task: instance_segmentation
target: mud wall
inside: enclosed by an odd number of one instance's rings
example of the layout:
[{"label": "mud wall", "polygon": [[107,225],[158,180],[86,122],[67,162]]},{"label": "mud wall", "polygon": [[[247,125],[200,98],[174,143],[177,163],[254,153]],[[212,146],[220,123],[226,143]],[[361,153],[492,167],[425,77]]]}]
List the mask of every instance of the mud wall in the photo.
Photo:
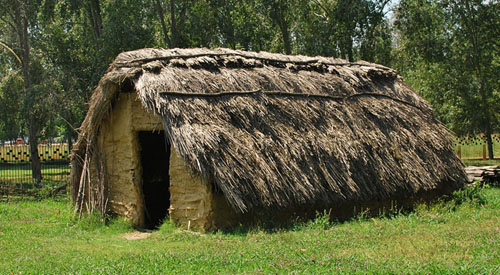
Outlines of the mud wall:
[{"label": "mud wall", "polygon": [[170,183],[171,205],[169,209],[170,217],[171,221],[185,228],[189,227],[195,229],[202,231],[208,230],[214,228],[213,213],[213,209],[214,205],[212,188],[207,179],[196,175],[190,172],[190,168],[186,164],[181,158],[172,146],[170,160]]},{"label": "mud wall", "polygon": [[120,94],[112,108],[110,115],[101,125],[98,138],[98,143],[99,153],[103,154],[106,172],[106,180],[108,191],[108,207],[111,212],[124,216],[131,220],[134,224],[139,225],[143,223],[143,218],[141,213],[142,207],[142,202],[140,196],[140,188],[134,183],[135,173],[135,168],[138,164],[134,150],[134,138],[132,134],[132,120],[131,115],[132,111],[131,100],[130,101],[131,94]]},{"label": "mud wall", "polygon": [[[158,115],[146,111],[138,99],[136,93],[121,93],[112,108],[110,116],[102,123],[98,139],[98,148],[104,159],[109,198],[108,205],[111,212],[124,216],[138,226],[144,226],[144,203],[142,191],[142,169],[140,161],[140,146],[138,138],[138,131],[158,131],[163,130],[161,119]],[[211,185],[207,179],[193,174],[190,169],[172,146],[170,158],[170,200],[171,204],[169,210],[171,220],[180,226],[204,231],[219,227],[232,225],[231,218],[234,214],[221,194],[214,195]]]},{"label": "mud wall", "polygon": [[170,181],[171,205],[169,209],[170,219],[176,224],[184,228],[189,228],[201,231],[213,230],[218,228],[231,227],[238,223],[238,216],[231,208],[222,194],[216,194],[208,178],[193,174],[190,169],[177,153],[172,146],[170,160]]},{"label": "mud wall", "polygon": [[101,124],[98,140],[99,153],[102,154],[105,163],[106,173],[106,179],[109,197],[108,202],[108,207],[111,212],[127,217],[130,220],[137,226],[142,226],[144,222],[143,211],[144,204],[143,200],[142,191],[140,156],[140,147],[137,136],[137,131],[146,130],[150,131],[155,130],[162,130],[161,121],[159,117],[151,113],[147,113],[138,100],[135,93],[121,93],[113,106],[110,114],[106,120]]}]

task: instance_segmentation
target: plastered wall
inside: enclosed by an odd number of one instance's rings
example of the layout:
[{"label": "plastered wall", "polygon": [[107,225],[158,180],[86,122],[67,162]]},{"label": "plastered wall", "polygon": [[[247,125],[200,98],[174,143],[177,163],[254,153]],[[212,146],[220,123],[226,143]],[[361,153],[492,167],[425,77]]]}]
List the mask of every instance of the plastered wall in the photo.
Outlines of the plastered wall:
[{"label": "plastered wall", "polygon": [[[109,193],[108,207],[112,212],[126,217],[137,226],[142,226],[144,222],[144,204],[142,190],[142,170],[140,160],[140,146],[137,135],[138,131],[158,131],[162,130],[161,118],[157,114],[147,112],[142,106],[135,93],[121,93],[111,110],[111,115],[102,123],[98,139],[98,147],[105,160],[106,174]],[[171,205],[169,209],[171,220],[181,226],[201,230],[213,229],[219,225],[228,225],[232,212],[222,196],[213,194],[212,188],[207,179],[192,174],[189,168],[176,152],[175,148],[171,148],[170,165],[170,183]]]},{"label": "plastered wall", "polygon": [[144,221],[142,213],[143,205],[140,188],[137,182],[137,172],[136,170],[139,165],[136,155],[137,145],[133,133],[132,116],[131,118],[132,108],[131,94],[121,94],[112,107],[111,113],[101,126],[98,138],[98,143],[99,153],[103,154],[106,171],[106,180],[108,191],[108,206],[111,212],[124,216],[131,220],[135,225],[142,225]]},{"label": "plastered wall", "polygon": [[170,161],[170,182],[171,204],[169,211],[171,220],[175,223],[183,227],[188,227],[200,230],[202,231],[213,228],[213,200],[212,189],[208,182],[205,178],[189,173],[189,169],[186,164],[179,156],[173,147],[172,147]]}]

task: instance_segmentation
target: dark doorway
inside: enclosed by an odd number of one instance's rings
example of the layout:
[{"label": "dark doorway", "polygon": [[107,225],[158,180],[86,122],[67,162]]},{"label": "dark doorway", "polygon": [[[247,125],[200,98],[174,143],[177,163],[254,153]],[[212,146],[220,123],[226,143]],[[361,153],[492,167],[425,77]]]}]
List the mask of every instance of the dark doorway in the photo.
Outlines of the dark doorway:
[{"label": "dark doorway", "polygon": [[144,214],[145,218],[145,228],[150,229],[155,229],[161,224],[168,214],[168,209],[170,206],[169,179],[169,170],[170,144],[166,141],[163,130],[153,132],[139,132],[139,140],[141,151],[142,176],[144,200],[145,204]]}]

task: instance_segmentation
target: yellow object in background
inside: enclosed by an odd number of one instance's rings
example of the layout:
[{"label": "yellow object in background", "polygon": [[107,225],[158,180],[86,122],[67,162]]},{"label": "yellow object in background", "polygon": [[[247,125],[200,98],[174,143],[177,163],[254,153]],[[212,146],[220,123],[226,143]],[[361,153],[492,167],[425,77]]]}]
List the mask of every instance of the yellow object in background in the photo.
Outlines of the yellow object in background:
[{"label": "yellow object in background", "polygon": [[[29,145],[23,144],[14,144],[10,145],[4,145],[0,146],[0,162],[6,163],[7,162],[29,162],[31,157]],[[63,160],[67,160],[69,155],[68,144],[64,143],[59,144],[39,144],[38,146],[39,156],[41,161]]]}]

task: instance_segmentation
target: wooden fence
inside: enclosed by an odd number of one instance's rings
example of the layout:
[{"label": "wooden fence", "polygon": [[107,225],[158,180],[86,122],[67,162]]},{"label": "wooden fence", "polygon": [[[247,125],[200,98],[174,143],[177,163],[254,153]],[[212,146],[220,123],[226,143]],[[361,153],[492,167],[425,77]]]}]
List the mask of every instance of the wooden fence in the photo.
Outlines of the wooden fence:
[{"label": "wooden fence", "polygon": [[[488,152],[485,138],[477,136],[472,137],[458,137],[454,139],[453,144],[458,156],[463,159],[482,159],[486,160],[488,156]],[[493,135],[493,152],[495,157],[500,157],[500,135],[496,134],[497,135]]]}]

